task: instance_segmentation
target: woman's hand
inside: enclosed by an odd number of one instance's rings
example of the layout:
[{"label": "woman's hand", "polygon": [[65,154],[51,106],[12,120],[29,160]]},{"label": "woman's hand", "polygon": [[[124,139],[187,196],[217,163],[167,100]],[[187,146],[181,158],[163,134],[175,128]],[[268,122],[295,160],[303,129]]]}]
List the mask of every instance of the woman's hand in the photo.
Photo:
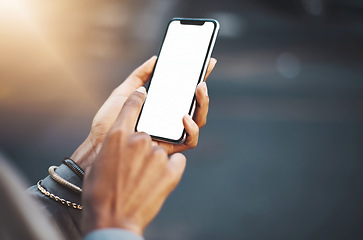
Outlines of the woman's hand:
[{"label": "woman's hand", "polygon": [[83,186],[83,210],[82,227],[85,235],[95,230],[106,228],[119,228],[129,230],[141,236],[145,228],[160,210],[167,197],[179,182],[185,169],[186,159],[182,154],[178,153],[173,155],[169,158],[165,149],[159,146],[153,146],[151,138],[148,134],[141,132],[134,132],[136,122],[146,95],[146,89],[142,87],[130,95],[115,122],[106,136],[101,150],[92,166],[86,170]]},{"label": "woman's hand", "polygon": [[[163,142],[153,141],[158,145],[163,147],[169,154],[180,152],[196,147],[198,143],[199,133],[199,129],[203,127],[206,124],[209,105],[209,100],[207,86],[204,81],[197,86],[196,93],[197,104],[193,118],[188,115],[183,116],[183,121],[184,127],[187,133],[186,141],[182,144],[175,144]],[[213,65],[209,65],[210,67],[214,67],[215,62]],[[210,73],[211,69],[209,72]]]},{"label": "woman's hand", "polygon": [[[99,110],[93,119],[91,131],[88,137],[74,153],[71,158],[84,169],[91,165],[101,148],[106,135],[114,123],[126,100],[132,92],[149,81],[157,58],[154,56],[148,60],[131,74],[120,86],[115,89]],[[159,145],[165,148],[168,154],[179,152],[195,147],[198,143],[199,129],[205,125],[208,111],[209,99],[207,92],[207,87],[205,83],[200,83],[197,88],[196,92],[197,106],[192,120],[189,116],[185,116],[183,119],[184,126],[188,134],[187,138],[184,144],[177,145],[173,144],[154,141],[154,145]],[[213,69],[216,63],[215,59],[211,58],[206,75],[206,79]]]}]

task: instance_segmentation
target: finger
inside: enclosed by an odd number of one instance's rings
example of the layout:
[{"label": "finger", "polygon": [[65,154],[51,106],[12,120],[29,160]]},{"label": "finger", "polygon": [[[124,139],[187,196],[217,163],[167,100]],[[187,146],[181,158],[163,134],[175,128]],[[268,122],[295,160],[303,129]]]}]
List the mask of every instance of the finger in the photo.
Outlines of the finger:
[{"label": "finger", "polygon": [[129,137],[128,142],[128,148],[132,154],[134,154],[137,156],[142,155],[142,153],[144,153],[149,152],[149,151],[152,147],[152,141],[151,136],[144,132],[136,132]]},{"label": "finger", "polygon": [[[134,71],[134,72],[130,74],[128,78],[122,83],[112,92],[111,97],[121,95],[123,98],[126,94],[126,96],[130,94],[136,89],[141,86],[142,86],[149,80],[154,68],[155,63],[157,58],[156,56],[153,56],[135,70]],[[126,89],[125,86],[129,86]]]},{"label": "finger", "polygon": [[152,155],[155,163],[164,164],[167,162],[168,158],[167,152],[166,151],[163,147],[159,146],[153,146],[152,149]]},{"label": "finger", "polygon": [[193,118],[199,128],[201,128],[206,125],[208,111],[209,109],[209,98],[208,93],[207,86],[205,82],[203,82],[197,85],[196,96],[197,104],[195,112]]},{"label": "finger", "polygon": [[206,75],[205,80],[207,79],[214,68],[217,62],[218,61],[214,58],[211,58],[208,66]]},{"label": "finger", "polygon": [[177,145],[170,143],[163,142],[153,141],[153,146],[157,146],[156,145],[163,147],[167,153],[169,155],[174,153],[183,151],[187,149],[184,144],[177,144]]},{"label": "finger", "polygon": [[[125,177],[127,173],[128,174],[133,177],[137,176],[139,172],[143,167],[145,162],[145,156],[149,153],[152,148],[152,144],[151,143],[152,141],[150,136],[144,132],[136,132],[138,133],[131,134],[127,142],[127,150],[124,150],[124,154],[129,154],[129,157],[124,161],[129,163],[131,167],[126,169]],[[120,166],[121,169],[124,166]]]},{"label": "finger", "polygon": [[129,82],[136,88],[143,85],[149,80],[155,65],[157,57],[155,56],[153,56],[149,59],[143,64],[135,70],[134,71],[125,81]]},{"label": "finger", "polygon": [[123,106],[118,116],[114,125],[114,127],[123,129],[129,131],[134,131],[137,120],[143,104],[145,100],[146,96],[146,90],[144,87],[140,87],[135,91],[134,91],[126,101]]},{"label": "finger", "polygon": [[188,135],[186,140],[184,144],[185,145],[190,148],[192,148],[196,147],[198,143],[199,133],[199,128],[198,126],[189,115],[185,115],[183,118],[183,124],[186,131]]},{"label": "finger", "polygon": [[179,183],[182,176],[184,172],[186,165],[186,158],[183,154],[179,153],[176,153],[171,156],[168,162],[168,168],[171,172],[173,177],[172,181],[175,183],[174,187]]}]

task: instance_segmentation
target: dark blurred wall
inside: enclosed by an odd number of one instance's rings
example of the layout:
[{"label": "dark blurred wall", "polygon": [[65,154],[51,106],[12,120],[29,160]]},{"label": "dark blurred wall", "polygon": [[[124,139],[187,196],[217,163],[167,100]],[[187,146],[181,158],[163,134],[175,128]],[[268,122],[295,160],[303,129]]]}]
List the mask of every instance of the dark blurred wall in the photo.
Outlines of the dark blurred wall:
[{"label": "dark blurred wall", "polygon": [[32,23],[4,13],[8,20],[0,22],[2,29],[0,67],[0,147],[33,183],[44,176],[49,165],[58,164],[62,158],[71,154],[87,135],[92,117],[111,91],[136,67],[151,55],[156,53],[168,19],[175,16],[216,18],[222,24],[214,55],[219,61],[207,84],[211,100],[208,124],[201,132],[199,146],[187,153],[188,161],[187,170],[179,187],[170,197],[160,214],[147,230],[146,239],[363,239],[363,206],[363,171],[363,5],[361,1],[318,0],[270,1],[192,0],[178,1],[68,1],[50,2],[35,0],[32,10]]}]

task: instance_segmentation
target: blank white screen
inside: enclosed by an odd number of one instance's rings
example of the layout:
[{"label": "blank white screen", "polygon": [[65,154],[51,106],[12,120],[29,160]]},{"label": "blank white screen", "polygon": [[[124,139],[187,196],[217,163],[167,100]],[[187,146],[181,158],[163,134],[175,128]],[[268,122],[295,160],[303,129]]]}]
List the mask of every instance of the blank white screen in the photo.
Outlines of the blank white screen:
[{"label": "blank white screen", "polygon": [[202,25],[191,25],[181,24],[180,21],[173,21],[170,24],[161,49],[148,92],[146,100],[138,123],[137,130],[142,131],[154,136],[177,140],[181,138],[184,128],[182,120],[183,116],[188,113],[191,106],[195,91],[203,66],[207,53],[209,44],[213,35],[214,25],[212,22],[206,22]]}]

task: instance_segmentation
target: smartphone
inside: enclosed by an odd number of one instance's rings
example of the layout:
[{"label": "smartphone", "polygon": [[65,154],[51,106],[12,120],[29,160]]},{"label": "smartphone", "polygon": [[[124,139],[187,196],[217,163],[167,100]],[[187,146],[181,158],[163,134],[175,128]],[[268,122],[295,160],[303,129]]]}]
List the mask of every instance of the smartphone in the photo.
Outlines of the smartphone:
[{"label": "smartphone", "polygon": [[161,141],[177,144],[183,143],[186,138],[186,132],[183,125],[183,116],[187,114],[193,115],[196,103],[195,91],[198,84],[205,79],[207,69],[219,29],[219,25],[218,21],[211,19],[199,19],[173,18],[168,25],[159,52],[158,56],[149,85],[147,87],[147,97],[140,113],[136,127],[136,131],[148,133],[153,139]]}]

